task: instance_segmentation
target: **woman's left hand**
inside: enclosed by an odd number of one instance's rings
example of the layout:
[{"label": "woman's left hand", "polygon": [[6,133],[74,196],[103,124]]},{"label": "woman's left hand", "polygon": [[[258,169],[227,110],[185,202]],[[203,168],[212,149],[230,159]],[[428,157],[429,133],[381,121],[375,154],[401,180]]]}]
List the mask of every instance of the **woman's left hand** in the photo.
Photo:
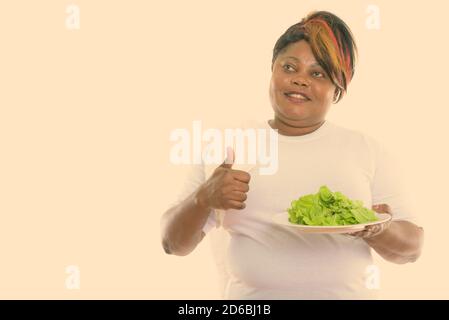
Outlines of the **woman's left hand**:
[{"label": "woman's left hand", "polygon": [[[365,229],[364,230],[348,234],[347,235],[354,238],[361,238],[366,239],[374,237],[380,234],[388,228],[391,222],[391,218],[389,221],[379,224],[369,226],[365,227]],[[374,205],[372,206],[372,210],[376,211],[378,213],[387,213],[391,215],[392,215],[392,213],[390,207],[386,204],[377,204],[379,205]]]}]

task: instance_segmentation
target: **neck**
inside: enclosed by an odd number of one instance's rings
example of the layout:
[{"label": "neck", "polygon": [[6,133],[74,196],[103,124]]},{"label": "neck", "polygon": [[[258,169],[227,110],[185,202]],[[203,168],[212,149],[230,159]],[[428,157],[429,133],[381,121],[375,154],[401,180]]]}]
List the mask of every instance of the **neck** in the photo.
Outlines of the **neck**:
[{"label": "neck", "polygon": [[305,135],[311,133],[319,128],[324,124],[325,120],[323,120],[317,123],[311,124],[290,124],[284,121],[275,115],[274,119],[268,121],[269,125],[274,129],[277,129],[279,134],[287,136],[300,136]]}]

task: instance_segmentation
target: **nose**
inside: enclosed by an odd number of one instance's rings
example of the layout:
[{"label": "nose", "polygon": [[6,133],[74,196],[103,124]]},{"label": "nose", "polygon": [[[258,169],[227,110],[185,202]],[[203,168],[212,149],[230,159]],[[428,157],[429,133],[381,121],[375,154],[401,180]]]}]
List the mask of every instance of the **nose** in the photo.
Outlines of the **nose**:
[{"label": "nose", "polygon": [[308,87],[310,84],[309,80],[304,77],[300,76],[299,76],[292,78],[291,82],[295,85],[300,86]]}]

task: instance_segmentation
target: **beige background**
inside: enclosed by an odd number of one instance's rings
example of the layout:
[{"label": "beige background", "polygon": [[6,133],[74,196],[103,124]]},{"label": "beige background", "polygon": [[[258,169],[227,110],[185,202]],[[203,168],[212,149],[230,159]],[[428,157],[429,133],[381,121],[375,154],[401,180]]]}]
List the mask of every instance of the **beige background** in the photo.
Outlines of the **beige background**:
[{"label": "beige background", "polygon": [[[313,9],[324,9],[336,13],[353,29],[360,51],[360,58],[348,96],[330,110],[329,119],[347,127],[363,130],[394,149],[403,165],[406,184],[426,232],[424,253],[418,263],[400,266],[378,261],[381,271],[381,293],[384,298],[449,298],[448,213],[446,209],[449,153],[447,147],[449,107],[447,97],[448,51],[445,1],[345,1],[343,6],[332,1],[94,1],[74,0],[80,9],[80,30],[68,30],[65,25],[67,1],[1,1],[0,9],[0,193],[0,298],[84,298],[213,299],[219,297],[217,278],[207,242],[203,242],[189,257],[165,256],[160,245],[159,219],[182,181],[185,167],[171,165],[168,158],[170,148],[169,135],[174,128],[191,128],[192,120],[202,120],[205,128],[232,125],[237,119],[271,117],[268,92],[272,46],[285,29]],[[68,290],[65,285],[68,265],[77,265],[80,271],[80,290]],[[370,30],[365,25],[370,3],[380,8],[381,30]]]}]

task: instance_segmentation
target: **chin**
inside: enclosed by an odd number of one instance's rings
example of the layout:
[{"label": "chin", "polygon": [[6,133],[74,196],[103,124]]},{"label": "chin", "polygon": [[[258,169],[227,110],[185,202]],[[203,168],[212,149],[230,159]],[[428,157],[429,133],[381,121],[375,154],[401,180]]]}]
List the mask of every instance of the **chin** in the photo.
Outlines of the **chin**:
[{"label": "chin", "polygon": [[285,107],[279,107],[277,111],[277,113],[281,115],[283,119],[293,121],[300,121],[310,117],[310,114],[302,108],[301,107],[297,108]]}]

